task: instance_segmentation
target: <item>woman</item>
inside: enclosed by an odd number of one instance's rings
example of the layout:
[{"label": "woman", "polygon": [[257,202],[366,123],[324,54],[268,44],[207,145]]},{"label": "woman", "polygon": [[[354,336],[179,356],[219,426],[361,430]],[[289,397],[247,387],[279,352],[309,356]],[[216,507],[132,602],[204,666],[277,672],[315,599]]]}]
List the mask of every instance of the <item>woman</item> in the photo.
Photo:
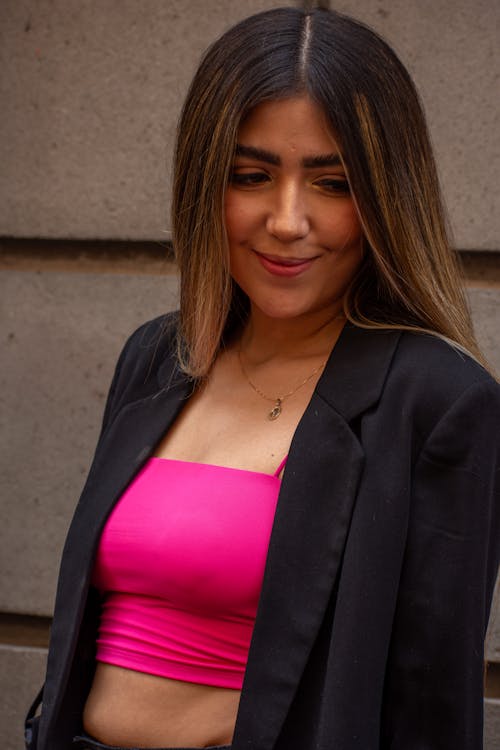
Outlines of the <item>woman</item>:
[{"label": "woman", "polygon": [[181,273],[181,313],[148,323],[132,336],[118,361],[96,454],[63,554],[39,732],[30,745],[41,750],[68,750],[75,735],[78,748],[155,748],[231,746],[236,750],[479,748],[482,735],[483,640],[499,556],[498,452],[499,388],[481,363],[444,225],[433,159],[419,101],[407,73],[388,46],[362,24],[327,10],[279,9],[253,16],[227,32],[206,54],[191,86],[179,125],[173,210],[174,243]]}]

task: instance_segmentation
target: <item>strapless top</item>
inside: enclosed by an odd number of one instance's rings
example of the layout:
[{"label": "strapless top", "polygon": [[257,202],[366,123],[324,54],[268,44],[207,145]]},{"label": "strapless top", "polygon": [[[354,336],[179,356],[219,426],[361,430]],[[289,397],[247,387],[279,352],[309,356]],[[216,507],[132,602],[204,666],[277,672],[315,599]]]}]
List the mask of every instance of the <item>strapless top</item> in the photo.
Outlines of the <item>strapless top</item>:
[{"label": "strapless top", "polygon": [[97,645],[97,660],[150,674],[202,684],[241,689],[258,603],[280,484],[279,476],[286,458],[273,475],[213,465],[151,457],[127,489],[109,516],[101,537],[93,574],[93,584],[103,593],[102,610]]}]

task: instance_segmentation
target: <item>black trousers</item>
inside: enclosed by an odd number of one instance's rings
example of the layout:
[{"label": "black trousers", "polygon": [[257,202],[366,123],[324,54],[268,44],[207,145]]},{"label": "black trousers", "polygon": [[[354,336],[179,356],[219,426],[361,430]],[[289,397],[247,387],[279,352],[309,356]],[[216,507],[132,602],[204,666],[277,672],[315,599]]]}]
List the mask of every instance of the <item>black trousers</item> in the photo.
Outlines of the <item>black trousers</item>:
[{"label": "black trousers", "polygon": [[[142,748],[124,748],[117,746],[109,746],[94,739],[87,735],[83,734],[74,738],[73,745],[74,750],[146,750]],[[230,750],[231,745],[219,745],[206,748],[203,750]],[[199,748],[154,748],[153,750],[202,750]]]}]

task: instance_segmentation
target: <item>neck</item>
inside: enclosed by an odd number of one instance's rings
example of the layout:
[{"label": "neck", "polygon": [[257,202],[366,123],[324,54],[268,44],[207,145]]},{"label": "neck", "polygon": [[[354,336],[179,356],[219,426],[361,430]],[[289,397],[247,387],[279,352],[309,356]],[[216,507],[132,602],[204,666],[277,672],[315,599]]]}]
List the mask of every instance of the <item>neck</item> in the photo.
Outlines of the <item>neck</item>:
[{"label": "neck", "polygon": [[345,318],[340,309],[309,314],[306,316],[289,319],[280,319],[270,318],[264,315],[257,309],[252,309],[249,319],[240,339],[239,348],[244,353],[246,361],[261,363],[271,360],[289,359],[315,357],[327,358],[340,333],[345,322]]}]

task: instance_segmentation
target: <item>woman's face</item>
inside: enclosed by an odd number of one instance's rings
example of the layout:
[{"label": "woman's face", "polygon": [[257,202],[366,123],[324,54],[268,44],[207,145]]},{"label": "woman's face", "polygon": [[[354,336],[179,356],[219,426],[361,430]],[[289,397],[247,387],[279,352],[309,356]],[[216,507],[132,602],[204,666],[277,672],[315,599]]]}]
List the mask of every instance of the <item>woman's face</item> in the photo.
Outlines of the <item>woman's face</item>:
[{"label": "woman's face", "polygon": [[306,96],[262,103],[249,113],[239,130],[237,152],[225,198],[225,221],[229,244],[231,276],[249,297],[253,311],[257,309],[269,317],[286,319],[324,312],[325,317],[338,314],[346,288],[362,262],[362,231],[339,156],[339,148],[320,108]]}]

